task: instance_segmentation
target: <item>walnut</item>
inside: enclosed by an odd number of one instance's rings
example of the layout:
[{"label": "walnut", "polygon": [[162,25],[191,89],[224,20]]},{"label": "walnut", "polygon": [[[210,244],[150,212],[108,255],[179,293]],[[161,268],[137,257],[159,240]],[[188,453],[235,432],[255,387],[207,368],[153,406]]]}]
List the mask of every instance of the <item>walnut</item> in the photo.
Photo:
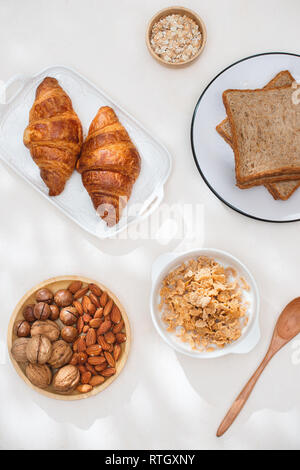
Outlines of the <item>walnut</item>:
[{"label": "walnut", "polygon": [[50,385],[52,377],[52,374],[50,368],[46,365],[37,364],[33,364],[29,363],[26,368],[26,375],[27,377],[31,382],[33,384],[40,388],[45,388]]},{"label": "walnut", "polygon": [[49,339],[45,336],[39,335],[34,335],[29,341],[26,349],[27,359],[32,363],[45,364],[50,359],[52,350],[52,345]]},{"label": "walnut", "polygon": [[18,362],[22,363],[27,362],[26,348],[28,343],[30,340],[30,338],[24,338],[20,337],[15,340],[13,344],[11,349],[11,353],[14,359]]},{"label": "walnut", "polygon": [[51,356],[48,362],[53,368],[59,368],[69,363],[73,353],[71,348],[66,342],[62,340],[59,340],[53,343],[53,344]]},{"label": "walnut", "polygon": [[34,322],[31,328],[31,336],[39,335],[43,335],[47,337],[51,342],[57,341],[60,335],[60,329],[58,325],[54,322],[50,320],[43,321],[37,320],[39,321]]},{"label": "walnut", "polygon": [[71,365],[67,365],[58,370],[58,371],[53,378],[53,387],[56,392],[61,393],[68,393],[75,389],[78,384],[80,379],[80,375],[79,371],[76,366]]}]

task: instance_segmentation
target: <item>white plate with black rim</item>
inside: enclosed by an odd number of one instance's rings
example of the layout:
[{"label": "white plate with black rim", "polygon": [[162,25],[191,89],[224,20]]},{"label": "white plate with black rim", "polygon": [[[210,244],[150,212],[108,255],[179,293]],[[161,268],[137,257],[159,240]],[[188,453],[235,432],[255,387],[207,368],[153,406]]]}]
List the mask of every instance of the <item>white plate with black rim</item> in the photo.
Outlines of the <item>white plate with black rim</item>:
[{"label": "white plate with black rim", "polygon": [[215,195],[229,207],[242,214],[255,219],[271,222],[291,222],[300,220],[300,188],[286,201],[275,200],[263,185],[248,189],[242,190],[237,187],[235,181],[235,165],[233,152],[231,148],[216,131],[216,126],[227,116],[222,100],[223,91],[230,88],[244,89],[264,87],[278,72],[288,69],[296,81],[300,83],[300,56],[296,54],[275,52],[260,54],[245,58],[229,66],[221,72],[210,82],[201,95],[196,105],[193,116],[191,128],[191,144],[196,165],[204,181]]}]

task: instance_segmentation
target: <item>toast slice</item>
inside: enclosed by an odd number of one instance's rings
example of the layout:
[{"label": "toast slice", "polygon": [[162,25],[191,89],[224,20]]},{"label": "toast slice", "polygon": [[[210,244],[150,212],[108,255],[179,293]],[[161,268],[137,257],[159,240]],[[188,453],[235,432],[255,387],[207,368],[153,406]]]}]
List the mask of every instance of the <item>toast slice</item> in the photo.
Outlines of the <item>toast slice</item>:
[{"label": "toast slice", "polygon": [[[295,80],[294,78],[288,70],[286,70],[278,73],[271,81],[267,83],[263,89],[279,88],[284,86],[291,85]],[[217,132],[222,136],[227,143],[232,146],[232,133],[228,116],[216,127]]]},{"label": "toast slice", "polygon": [[228,90],[223,93],[223,100],[230,123],[236,165],[236,180],[239,187],[244,188],[277,181],[294,180],[300,178],[300,106],[294,104],[292,96],[294,90],[290,85],[281,88],[246,90]]},{"label": "toast slice", "polygon": [[[270,192],[274,199],[279,200],[287,200],[296,190],[300,185],[300,180],[294,180],[290,181],[286,181],[274,183],[265,184],[266,189]],[[267,89],[276,88],[288,85],[292,85],[295,80],[294,78],[288,70],[279,72],[264,88]],[[232,137],[232,133],[229,120],[227,116],[216,128],[217,131],[221,136],[231,147],[233,146]]]}]

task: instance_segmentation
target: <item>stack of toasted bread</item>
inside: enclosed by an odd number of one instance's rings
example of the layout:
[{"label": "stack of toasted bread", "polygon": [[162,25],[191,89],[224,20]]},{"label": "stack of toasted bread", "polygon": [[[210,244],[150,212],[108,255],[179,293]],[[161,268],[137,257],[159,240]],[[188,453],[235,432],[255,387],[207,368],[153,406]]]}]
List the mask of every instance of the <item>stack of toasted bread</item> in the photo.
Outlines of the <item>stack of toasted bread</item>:
[{"label": "stack of toasted bread", "polygon": [[295,98],[295,80],[289,71],[281,71],[262,89],[244,90],[230,89],[223,92],[223,100],[227,116],[216,128],[218,132],[233,149],[235,158],[236,183],[239,188],[244,189],[260,185],[264,185],[275,199],[287,200],[296,190],[300,185],[300,106]]}]

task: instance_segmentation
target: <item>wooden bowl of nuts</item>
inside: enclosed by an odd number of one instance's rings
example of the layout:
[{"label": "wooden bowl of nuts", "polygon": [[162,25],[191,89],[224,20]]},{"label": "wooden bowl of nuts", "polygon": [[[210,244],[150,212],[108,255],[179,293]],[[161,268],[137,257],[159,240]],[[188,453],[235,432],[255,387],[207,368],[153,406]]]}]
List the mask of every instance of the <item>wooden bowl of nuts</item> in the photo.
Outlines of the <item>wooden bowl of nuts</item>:
[{"label": "wooden bowl of nuts", "polygon": [[184,7],[169,7],[162,10],[153,16],[148,25],[146,36],[146,41],[150,54],[159,62],[170,67],[182,67],[190,64],[196,60],[202,52],[205,46],[207,38],[206,28],[202,19],[194,12]]},{"label": "wooden bowl of nuts", "polygon": [[9,324],[7,342],[11,360],[18,374],[29,386],[47,397],[64,400],[76,400],[90,397],[97,394],[109,386],[121,372],[128,357],[130,345],[130,327],[126,313],[116,296],[101,284],[90,279],[77,276],[64,276],[50,279],[33,288],[20,300],[13,313]]}]

